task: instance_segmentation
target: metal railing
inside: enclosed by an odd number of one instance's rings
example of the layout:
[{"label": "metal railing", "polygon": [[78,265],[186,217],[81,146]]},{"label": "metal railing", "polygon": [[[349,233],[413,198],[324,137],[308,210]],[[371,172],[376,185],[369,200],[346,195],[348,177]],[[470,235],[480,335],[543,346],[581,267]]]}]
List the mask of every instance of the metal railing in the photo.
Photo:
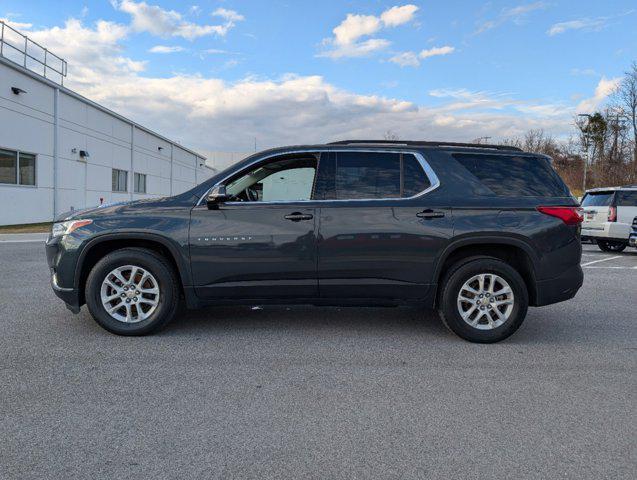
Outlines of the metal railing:
[{"label": "metal railing", "polygon": [[30,70],[63,85],[63,81],[67,74],[67,62],[44,47],[26,36],[0,19],[0,56],[1,56]]}]

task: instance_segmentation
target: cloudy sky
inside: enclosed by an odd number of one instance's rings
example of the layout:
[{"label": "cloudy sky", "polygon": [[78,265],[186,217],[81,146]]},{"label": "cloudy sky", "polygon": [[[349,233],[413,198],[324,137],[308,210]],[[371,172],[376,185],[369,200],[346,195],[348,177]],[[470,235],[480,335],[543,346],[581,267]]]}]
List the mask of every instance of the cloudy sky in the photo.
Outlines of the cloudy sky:
[{"label": "cloudy sky", "polygon": [[403,139],[429,139],[467,141],[486,135],[495,140],[524,133],[528,128],[543,128],[557,136],[569,136],[574,113],[589,112],[601,105],[637,54],[637,4],[632,0],[460,1],[311,0],[207,1],[114,0],[65,2],[16,0],[0,0],[0,17],[68,61],[67,86],[104,105],[190,147],[204,152],[217,150],[250,151],[276,145],[333,141],[345,138],[381,138],[388,129]]}]

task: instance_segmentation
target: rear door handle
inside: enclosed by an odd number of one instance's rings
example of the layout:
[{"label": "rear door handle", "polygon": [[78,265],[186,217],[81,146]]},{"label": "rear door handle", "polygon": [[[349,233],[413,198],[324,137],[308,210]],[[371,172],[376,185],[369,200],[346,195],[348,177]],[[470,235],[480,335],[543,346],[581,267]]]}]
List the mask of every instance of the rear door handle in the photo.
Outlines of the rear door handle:
[{"label": "rear door handle", "polygon": [[309,214],[303,214],[299,212],[295,212],[291,214],[289,214],[284,216],[285,219],[296,222],[305,220],[309,220],[313,219],[313,215]]},{"label": "rear door handle", "polygon": [[445,215],[445,213],[441,211],[436,211],[429,209],[428,209],[421,212],[417,213],[417,217],[427,219],[439,218],[443,218]]}]

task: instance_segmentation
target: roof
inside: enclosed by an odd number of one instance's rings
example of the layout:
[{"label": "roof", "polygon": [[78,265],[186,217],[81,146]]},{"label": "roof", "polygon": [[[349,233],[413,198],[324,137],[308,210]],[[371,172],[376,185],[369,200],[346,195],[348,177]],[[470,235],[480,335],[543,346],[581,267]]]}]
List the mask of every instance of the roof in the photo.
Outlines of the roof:
[{"label": "roof", "polygon": [[512,151],[522,151],[522,149],[514,146],[491,144],[483,144],[439,141],[385,140],[344,140],[330,143],[326,145],[360,145],[389,146],[397,146],[452,147],[474,148],[481,149],[490,149]]}]

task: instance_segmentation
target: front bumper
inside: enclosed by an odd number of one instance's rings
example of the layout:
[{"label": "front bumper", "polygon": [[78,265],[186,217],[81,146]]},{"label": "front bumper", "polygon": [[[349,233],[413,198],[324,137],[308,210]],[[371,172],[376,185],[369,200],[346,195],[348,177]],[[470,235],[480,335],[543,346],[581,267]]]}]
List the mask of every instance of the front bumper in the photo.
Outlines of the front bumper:
[{"label": "front bumper", "polygon": [[534,306],[542,306],[561,302],[573,298],[583,283],[583,271],[580,265],[578,264],[560,274],[560,275],[552,279],[540,281],[536,282],[536,301]]},{"label": "front bumper", "polygon": [[72,280],[65,284],[60,278],[59,266],[60,267],[62,249],[59,238],[49,238],[45,245],[46,256],[51,275],[51,286],[55,295],[65,302],[67,308],[74,313],[79,313],[80,309],[80,304],[78,291],[73,285]]},{"label": "front bumper", "polygon": [[629,246],[633,247],[637,247],[637,234],[631,234],[629,238]]}]

